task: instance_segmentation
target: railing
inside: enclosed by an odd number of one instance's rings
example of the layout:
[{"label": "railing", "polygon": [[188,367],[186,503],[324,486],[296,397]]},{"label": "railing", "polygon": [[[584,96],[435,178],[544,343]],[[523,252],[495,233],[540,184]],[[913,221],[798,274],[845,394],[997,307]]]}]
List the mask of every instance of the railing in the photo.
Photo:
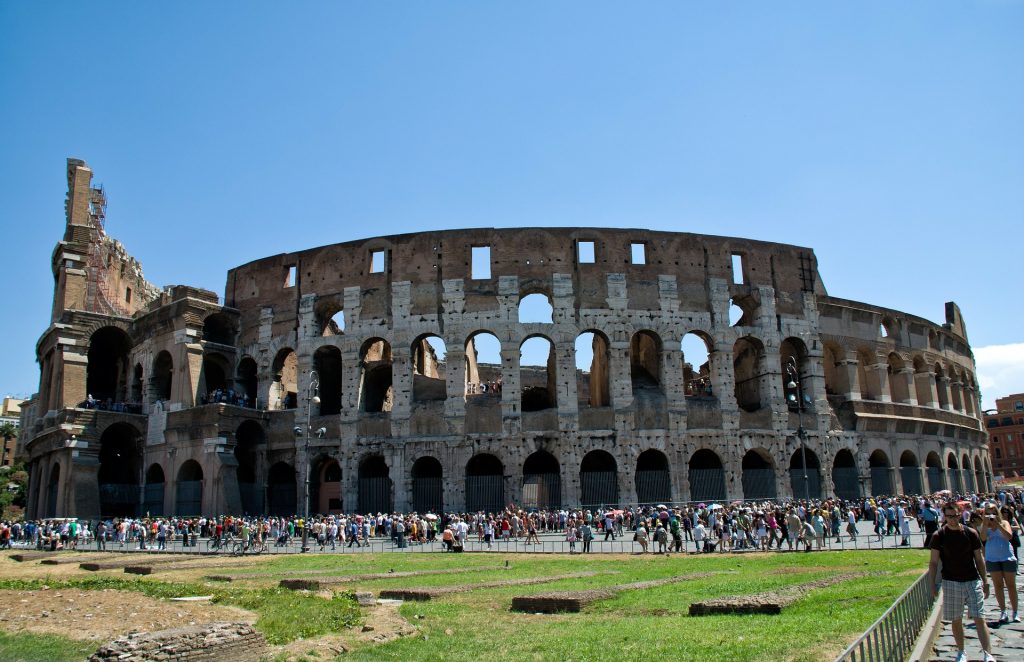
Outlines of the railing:
[{"label": "railing", "polygon": [[836,658],[836,662],[872,662],[906,660],[913,649],[918,635],[932,608],[934,597],[933,586],[930,584],[927,571],[896,600],[894,604],[855,642]]}]

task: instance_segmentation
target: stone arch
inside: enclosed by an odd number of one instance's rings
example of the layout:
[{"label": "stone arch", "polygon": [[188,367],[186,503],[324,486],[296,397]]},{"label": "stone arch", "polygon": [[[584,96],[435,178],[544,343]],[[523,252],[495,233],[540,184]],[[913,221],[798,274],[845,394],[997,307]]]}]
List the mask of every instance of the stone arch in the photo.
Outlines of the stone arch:
[{"label": "stone arch", "polygon": [[207,397],[207,402],[217,401],[215,393],[218,389],[226,400],[226,391],[233,387],[230,377],[231,372],[229,360],[221,354],[213,352],[203,354],[202,369],[199,392]]},{"label": "stone arch", "polygon": [[618,466],[614,457],[605,450],[592,450],[583,457],[580,467],[581,505],[587,508],[599,508],[605,506],[617,505],[619,500],[618,479]]},{"label": "stone arch", "polygon": [[485,330],[478,330],[468,336],[465,348],[465,394],[467,399],[473,396],[498,395],[489,389],[485,392],[482,387],[483,384],[502,384],[502,366],[501,343],[492,332]]},{"label": "stone arch", "polygon": [[315,465],[314,480],[315,493],[311,500],[316,514],[339,514],[343,512],[342,480],[343,476],[342,467],[336,458],[325,456],[318,459]]},{"label": "stone arch", "polygon": [[363,458],[358,467],[358,511],[364,514],[377,513],[390,513],[393,509],[393,482],[390,476],[390,469],[384,457],[379,454],[372,454]]},{"label": "stone arch", "polygon": [[775,466],[772,456],[765,448],[752,448],[744,454],[741,462],[743,493],[746,500],[773,500],[777,498],[777,486]]},{"label": "stone arch", "polygon": [[540,411],[546,409],[553,409],[557,407],[557,380],[556,359],[553,342],[544,335],[535,334],[526,338],[520,346],[520,368],[521,412]]},{"label": "stone arch", "polygon": [[367,340],[363,345],[360,353],[362,370],[360,393],[360,411],[372,413],[380,413],[392,411],[394,404],[394,397],[392,355],[390,343],[383,339],[378,337]]},{"label": "stone arch", "polygon": [[826,395],[844,396],[850,392],[849,376],[846,370],[846,352],[838,345],[834,343],[824,343],[823,348],[823,360]]},{"label": "stone arch", "polygon": [[690,501],[702,502],[721,501],[727,498],[724,467],[720,457],[715,451],[706,448],[702,448],[693,453],[688,462],[688,475],[690,487]]},{"label": "stone arch", "polygon": [[928,487],[930,492],[933,493],[946,489],[946,484],[945,477],[942,466],[942,460],[937,452],[931,450],[926,457],[926,472],[928,480]]},{"label": "stone arch", "polygon": [[488,512],[492,513],[501,511],[505,505],[504,482],[504,468],[502,463],[496,456],[486,453],[481,453],[473,456],[466,464],[465,474],[466,496],[466,507],[468,512]]},{"label": "stone arch", "polygon": [[340,414],[342,404],[342,383],[343,379],[342,362],[342,357],[340,349],[332,345],[324,345],[317,348],[313,356],[313,362],[319,382],[318,389],[318,394],[320,398],[319,414],[323,416]]},{"label": "stone arch", "polygon": [[561,505],[561,469],[558,460],[550,453],[542,449],[534,452],[526,459],[523,465],[523,477],[522,506],[529,509],[558,509]]},{"label": "stone arch", "polygon": [[218,312],[209,315],[205,318],[203,324],[202,339],[207,342],[215,343],[227,346],[234,346],[237,331],[235,322],[233,318],[224,313]]},{"label": "stone arch", "polygon": [[935,402],[932,392],[934,387],[933,379],[926,361],[921,355],[915,355],[912,361],[914,376],[914,390],[917,403],[921,406],[933,406]]},{"label": "stone arch", "polygon": [[798,448],[790,457],[790,482],[793,495],[798,500],[804,500],[809,493],[811,499],[822,499],[820,463],[817,454],[805,446],[802,450]]},{"label": "stone arch", "polygon": [[976,455],[973,460],[973,464],[975,477],[976,490],[980,492],[985,492],[989,491],[985,478],[981,458]]},{"label": "stone arch", "polygon": [[99,402],[122,402],[127,401],[129,357],[133,344],[129,335],[121,328],[114,326],[104,326],[93,332],[90,337],[87,355],[86,384],[86,392]]},{"label": "stone arch", "polygon": [[956,365],[952,365],[949,370],[950,382],[950,403],[953,410],[959,412],[963,412],[964,410],[962,389],[963,385],[962,373]]},{"label": "stone arch", "polygon": [[953,452],[947,453],[947,473],[949,488],[953,493],[964,493],[964,488],[957,458]]},{"label": "stone arch", "polygon": [[941,364],[936,363],[934,371],[934,377],[937,397],[936,399],[938,408],[944,409],[948,409],[950,405],[950,397],[948,385],[946,378],[946,374]]},{"label": "stone arch", "polygon": [[172,398],[173,375],[174,370],[173,361],[171,354],[165,350],[158,353],[154,360],[152,370],[152,400],[168,401]]},{"label": "stone arch", "polygon": [[891,468],[891,464],[888,456],[882,449],[876,449],[869,455],[869,465],[871,477],[872,489],[872,495],[877,496],[881,496],[892,495],[895,491],[892,483]]},{"label": "stone arch", "polygon": [[749,295],[743,295],[730,298],[729,317],[729,325],[732,327],[739,327],[748,326],[754,324],[757,317],[759,307],[758,303],[753,296]]},{"label": "stone arch", "polygon": [[164,469],[160,463],[152,463],[145,473],[144,493],[142,515],[148,517],[155,517],[164,515],[164,504],[166,480]]},{"label": "stone arch", "polygon": [[683,363],[684,395],[688,398],[714,398],[716,395],[713,388],[711,370],[711,355],[714,351],[714,341],[708,334],[702,331],[690,331],[683,336],[680,345]]},{"label": "stone arch", "polygon": [[262,482],[259,477],[260,473],[260,455],[265,452],[266,436],[263,428],[257,421],[247,420],[241,423],[236,430],[234,455],[237,463],[235,470],[241,508],[244,514],[262,514],[264,510],[264,491]]},{"label": "stone arch", "polygon": [[888,316],[883,316],[879,326],[879,336],[882,338],[888,338],[897,339],[899,335],[899,326],[895,319]]},{"label": "stone arch", "polygon": [[833,460],[832,479],[836,496],[847,501],[853,501],[859,499],[861,495],[859,475],[854,454],[848,449],[838,450]]},{"label": "stone arch", "polygon": [[298,381],[298,363],[296,351],[289,347],[285,347],[278,351],[272,363],[272,383],[270,387],[268,409],[275,410],[293,409],[297,407]]},{"label": "stone arch", "polygon": [[610,358],[610,343],[607,336],[601,331],[588,329],[577,336],[575,344],[575,356],[578,405],[595,408],[611,406],[610,376],[609,372]]},{"label": "stone arch", "polygon": [[129,402],[137,406],[141,405],[144,399],[144,392],[143,388],[144,380],[144,370],[141,363],[137,363],[134,368],[131,386],[131,392]]},{"label": "stone arch", "polygon": [[296,471],[293,465],[280,461],[272,465],[268,472],[267,481],[268,511],[271,516],[290,516],[297,513],[297,490]]},{"label": "stone arch", "polygon": [[443,468],[439,460],[432,456],[422,456],[415,461],[411,469],[412,485],[412,502],[413,510],[420,514],[427,513],[440,513],[444,511],[444,489]]},{"label": "stone arch", "polygon": [[523,296],[520,300],[518,308],[518,322],[522,324],[525,323],[544,323],[548,324],[553,323],[553,306],[550,298],[548,294],[537,292],[533,292]]},{"label": "stone arch", "polygon": [[176,487],[175,516],[193,516],[202,514],[203,479],[204,475],[201,465],[195,460],[189,459],[182,464],[177,473]]},{"label": "stone arch", "polygon": [[743,410],[749,412],[754,412],[761,409],[766,399],[766,381],[768,377],[766,368],[764,347],[760,340],[751,336],[746,336],[737,340],[734,345],[733,358],[733,365],[735,384],[734,392],[738,406]]},{"label": "stone arch", "polygon": [[[801,389],[804,400],[801,406],[805,409],[813,402],[814,394],[811,389],[809,354],[806,344],[800,338],[788,337],[780,344],[780,373],[782,381],[783,392],[788,393],[787,402],[795,403]],[[789,374],[788,366],[795,366],[796,376]],[[792,398],[788,396],[797,396]]]},{"label": "stone arch", "polygon": [[923,487],[921,479],[921,471],[918,458],[914,452],[910,450],[906,450],[901,454],[899,462],[900,466],[901,481],[903,489],[901,493],[909,495],[919,495],[923,493]]},{"label": "stone arch", "polygon": [[55,518],[63,509],[58,507],[58,501],[61,473],[61,467],[60,462],[54,462],[50,470],[49,480],[47,484],[46,501],[46,506],[44,510],[44,517],[49,518]]},{"label": "stone arch", "polygon": [[972,471],[971,459],[966,452],[962,454],[961,461],[961,482],[966,492],[971,493],[975,492],[977,490]]},{"label": "stone arch", "polygon": [[910,401],[910,385],[907,380],[905,372],[906,362],[895,352],[890,352],[887,357],[887,378],[891,400],[898,403],[906,403]]},{"label": "stone arch", "polygon": [[345,311],[340,307],[336,307],[322,316],[321,317],[319,323],[322,337],[331,337],[343,335],[346,327]]},{"label": "stone arch", "polygon": [[860,392],[860,398],[863,400],[879,400],[881,396],[881,384],[875,370],[875,366],[877,361],[874,352],[866,348],[861,348],[857,350],[857,367],[858,381]]},{"label": "stone arch", "polygon": [[446,362],[446,345],[441,337],[435,334],[423,334],[413,342],[411,349],[412,364],[413,402],[445,401],[447,397]]},{"label": "stone arch", "polygon": [[633,334],[630,341],[630,371],[634,394],[639,390],[660,390],[662,386],[662,373],[661,369],[662,357],[662,344],[661,339],[655,332],[648,330],[641,330]]},{"label": "stone arch", "polygon": [[669,459],[662,451],[655,449],[647,449],[637,457],[634,479],[638,503],[642,505],[654,505],[672,502],[672,492],[670,466]]},{"label": "stone arch", "polygon": [[255,359],[249,356],[245,356],[239,361],[237,372],[236,383],[242,395],[242,406],[251,407],[257,408],[258,376],[258,367]]},{"label": "stone arch", "polygon": [[97,476],[100,499],[100,514],[109,517],[132,517],[137,516],[140,498],[140,480],[142,473],[143,450],[142,446],[143,434],[131,424],[117,422],[108,426],[100,436],[99,451],[99,468]]}]

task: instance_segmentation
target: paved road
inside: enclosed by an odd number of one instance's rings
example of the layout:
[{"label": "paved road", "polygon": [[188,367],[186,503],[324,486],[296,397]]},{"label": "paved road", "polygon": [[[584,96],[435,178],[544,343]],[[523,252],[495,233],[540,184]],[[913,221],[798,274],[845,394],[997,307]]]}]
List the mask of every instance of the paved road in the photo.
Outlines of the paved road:
[{"label": "paved road", "polygon": [[[986,599],[984,615],[989,625],[993,645],[992,655],[1000,662],[1004,662],[1024,660],[1024,623],[998,624],[999,610],[994,593],[990,590],[990,597]],[[957,650],[949,622],[944,622],[942,631],[936,640],[930,660],[943,662],[955,660]],[[980,645],[977,640],[977,633],[972,621],[965,618],[966,648],[969,660],[982,660]],[[1024,576],[1017,574],[1018,592],[1024,598]]]}]

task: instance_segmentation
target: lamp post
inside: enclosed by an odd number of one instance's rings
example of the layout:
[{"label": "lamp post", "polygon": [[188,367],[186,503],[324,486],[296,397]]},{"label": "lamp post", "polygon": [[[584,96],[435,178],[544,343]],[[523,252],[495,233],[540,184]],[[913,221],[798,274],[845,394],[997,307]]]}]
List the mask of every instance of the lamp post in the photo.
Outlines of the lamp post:
[{"label": "lamp post", "polygon": [[303,509],[302,552],[308,552],[310,548],[308,544],[309,532],[310,473],[309,451],[311,428],[311,413],[313,404],[319,405],[320,401],[318,393],[319,379],[315,370],[311,370],[309,374],[309,383],[307,387],[307,414],[305,428],[305,441],[304,445],[305,455],[304,507]]},{"label": "lamp post", "polygon": [[805,431],[802,424],[802,414],[804,407],[804,397],[801,378],[795,357],[790,357],[785,364],[785,369],[790,381],[786,385],[790,392],[787,398],[787,403],[795,405],[798,416],[798,424],[797,435],[800,441],[805,500],[809,510],[810,504],[809,479],[807,465],[805,438]]}]

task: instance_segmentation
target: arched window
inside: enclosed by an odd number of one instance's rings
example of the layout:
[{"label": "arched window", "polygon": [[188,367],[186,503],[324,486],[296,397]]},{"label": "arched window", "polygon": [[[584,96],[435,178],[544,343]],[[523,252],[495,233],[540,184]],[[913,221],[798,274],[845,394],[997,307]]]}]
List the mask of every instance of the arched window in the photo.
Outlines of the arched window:
[{"label": "arched window", "polygon": [[520,348],[520,364],[521,408],[523,412],[538,411],[557,407],[557,387],[555,357],[551,341],[543,336],[532,336],[523,342]]},{"label": "arched window", "polygon": [[646,389],[661,389],[661,353],[662,346],[660,337],[653,332],[644,330],[634,333],[630,342],[630,362],[632,383],[634,391]]},{"label": "arched window", "polygon": [[492,333],[481,331],[473,334],[467,339],[465,351],[465,394],[468,398],[474,396],[489,396],[497,404],[502,388],[502,370],[501,343]]},{"label": "arched window", "polygon": [[764,351],[763,344],[757,339],[749,336],[737,340],[734,346],[733,363],[735,386],[735,395],[738,406],[744,411],[753,412],[758,410],[762,407],[764,386],[767,371],[764,365]]},{"label": "arched window", "polygon": [[326,345],[318,348],[314,354],[313,360],[319,381],[318,392],[320,399],[319,414],[324,416],[338,414],[341,410],[342,388],[342,359],[340,350],[332,345]]},{"label": "arched window", "polygon": [[683,371],[685,396],[689,398],[711,398],[715,396],[713,391],[710,364],[710,354],[713,349],[713,342],[711,338],[702,333],[692,332],[685,334],[681,342],[681,349],[683,357]]},{"label": "arched window", "polygon": [[297,407],[298,375],[298,365],[296,353],[290,348],[283,348],[277,354],[272,365],[273,373],[273,382],[270,389],[270,400],[267,408],[274,410],[292,409]]},{"label": "arched window", "polygon": [[86,392],[99,402],[124,402],[127,398],[129,354],[132,348],[132,341],[125,332],[115,327],[103,327],[92,334],[89,342],[86,384]]},{"label": "arched window", "polygon": [[546,295],[538,293],[532,293],[524,297],[520,300],[518,312],[518,321],[521,323],[553,323],[553,307],[550,300]]},{"label": "arched window", "polygon": [[363,372],[360,396],[361,410],[365,412],[391,412],[394,405],[394,397],[391,348],[388,342],[379,338],[373,338],[364,343],[361,353],[361,363]]},{"label": "arched window", "polygon": [[417,339],[412,346],[413,390],[413,402],[443,401],[447,398],[446,375],[446,346],[442,338],[435,335],[424,335]]},{"label": "arched window", "polygon": [[611,403],[609,384],[609,343],[607,338],[602,332],[586,331],[577,337],[575,343],[575,355],[578,401],[581,406],[598,407],[608,407]]},{"label": "arched window", "polygon": [[173,372],[173,361],[169,352],[165,351],[161,351],[156,357],[153,364],[152,375],[152,399],[164,401],[170,400],[172,394]]}]

